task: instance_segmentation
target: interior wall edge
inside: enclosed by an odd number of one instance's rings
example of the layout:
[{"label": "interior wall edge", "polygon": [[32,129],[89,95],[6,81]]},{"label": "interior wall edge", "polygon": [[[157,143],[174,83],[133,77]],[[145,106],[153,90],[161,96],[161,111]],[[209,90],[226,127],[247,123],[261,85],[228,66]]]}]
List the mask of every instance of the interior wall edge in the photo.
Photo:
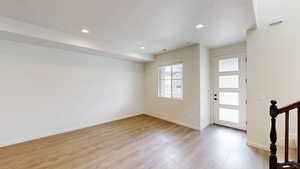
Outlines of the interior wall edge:
[{"label": "interior wall edge", "polygon": [[163,117],[161,116],[156,115],[149,113],[143,113],[146,115],[156,118],[166,121],[173,123],[189,128],[199,131],[201,131],[200,127],[199,126],[195,126],[187,123],[181,122],[175,120],[171,120]]}]

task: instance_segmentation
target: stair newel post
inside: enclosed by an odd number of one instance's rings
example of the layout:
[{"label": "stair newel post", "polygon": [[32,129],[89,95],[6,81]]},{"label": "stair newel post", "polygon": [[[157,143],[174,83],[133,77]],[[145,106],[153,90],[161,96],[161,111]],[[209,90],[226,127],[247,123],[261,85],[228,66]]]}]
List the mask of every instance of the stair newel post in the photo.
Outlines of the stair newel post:
[{"label": "stair newel post", "polygon": [[276,125],[276,118],[278,115],[278,107],[276,106],[277,102],[273,100],[271,102],[270,111],[270,115],[272,119],[271,120],[271,127],[270,138],[271,142],[270,147],[269,164],[269,169],[277,169],[277,158],[276,154],[277,150],[276,144],[277,140]]}]

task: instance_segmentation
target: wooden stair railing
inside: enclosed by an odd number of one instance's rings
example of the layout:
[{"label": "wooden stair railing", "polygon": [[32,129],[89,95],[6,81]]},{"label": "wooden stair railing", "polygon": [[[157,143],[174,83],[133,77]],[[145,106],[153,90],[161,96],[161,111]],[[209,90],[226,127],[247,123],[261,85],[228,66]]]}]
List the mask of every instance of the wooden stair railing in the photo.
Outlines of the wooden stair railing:
[{"label": "wooden stair railing", "polygon": [[[269,165],[269,169],[300,169],[300,147],[299,149],[300,143],[300,101],[294,103],[284,107],[280,108],[277,107],[277,102],[273,100],[272,99],[270,108],[271,124],[270,140],[271,140],[270,148]],[[297,135],[297,139],[298,143],[297,142],[298,147],[297,154],[298,158],[297,161],[289,161],[289,112],[294,109],[298,109],[297,120],[298,120],[297,125],[298,131]],[[276,154],[277,150],[276,141],[277,141],[276,122],[276,117],[281,114],[285,114],[285,151],[284,162],[280,163],[278,163]]]}]

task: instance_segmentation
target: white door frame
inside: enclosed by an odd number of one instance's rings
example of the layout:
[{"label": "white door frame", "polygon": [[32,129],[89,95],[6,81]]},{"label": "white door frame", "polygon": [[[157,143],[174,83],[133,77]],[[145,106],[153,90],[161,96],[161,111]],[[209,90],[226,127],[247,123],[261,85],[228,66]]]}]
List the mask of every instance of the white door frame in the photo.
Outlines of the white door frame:
[{"label": "white door frame", "polygon": [[[214,85],[213,92],[212,100],[213,106],[213,114],[214,118],[213,119],[215,124],[217,124],[233,128],[236,128],[242,130],[246,130],[246,82],[247,84],[246,77],[246,55],[241,53],[240,54],[236,54],[219,56],[213,58],[213,72],[212,76],[213,80],[213,87]],[[218,76],[220,75],[239,75],[239,89],[219,89],[219,80]],[[237,72],[227,72],[219,73],[218,66],[218,64],[220,59],[225,59],[227,58],[239,58],[239,71]],[[219,107],[235,109],[239,109],[239,123],[233,123],[219,120]],[[224,105],[220,105],[219,102],[219,93],[220,91],[229,92],[239,92],[239,106]],[[214,95],[217,94],[217,96]],[[214,99],[216,98],[217,100]]]}]

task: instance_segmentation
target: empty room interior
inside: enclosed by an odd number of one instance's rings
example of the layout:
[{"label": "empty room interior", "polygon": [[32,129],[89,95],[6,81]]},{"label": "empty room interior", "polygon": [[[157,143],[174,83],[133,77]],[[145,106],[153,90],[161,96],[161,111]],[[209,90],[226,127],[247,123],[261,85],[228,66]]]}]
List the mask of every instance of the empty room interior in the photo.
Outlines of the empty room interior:
[{"label": "empty room interior", "polygon": [[300,169],[300,75],[300,1],[296,0],[2,0],[0,6],[0,169]]}]

